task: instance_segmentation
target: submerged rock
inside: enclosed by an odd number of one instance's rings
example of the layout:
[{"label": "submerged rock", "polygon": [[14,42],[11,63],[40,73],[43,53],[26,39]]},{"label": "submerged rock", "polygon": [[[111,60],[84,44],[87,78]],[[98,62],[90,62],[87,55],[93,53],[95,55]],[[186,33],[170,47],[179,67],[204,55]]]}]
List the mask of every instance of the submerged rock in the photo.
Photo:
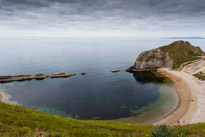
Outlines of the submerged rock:
[{"label": "submerged rock", "polygon": [[50,78],[57,78],[66,77],[75,76],[77,74],[73,73],[55,73],[57,74],[52,74],[51,73]]}]

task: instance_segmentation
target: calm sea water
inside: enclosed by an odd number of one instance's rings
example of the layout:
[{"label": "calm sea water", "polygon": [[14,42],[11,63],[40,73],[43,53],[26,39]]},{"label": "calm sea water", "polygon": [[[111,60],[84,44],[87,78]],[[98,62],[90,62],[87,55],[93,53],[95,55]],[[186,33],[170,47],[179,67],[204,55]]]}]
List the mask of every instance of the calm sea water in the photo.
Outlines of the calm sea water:
[{"label": "calm sea water", "polygon": [[[153,121],[153,116],[157,119],[162,115],[166,116],[176,108],[178,103],[178,99],[175,87],[173,83],[165,81],[165,78],[157,77],[153,74],[139,73],[130,73],[123,71],[128,67],[132,65],[140,52],[168,44],[174,40],[148,40],[98,39],[82,40],[76,39],[74,40],[58,38],[53,39],[37,38],[19,39],[0,39],[0,75],[34,74],[39,73],[52,74],[50,73],[68,72],[77,73],[74,77],[54,79],[47,79],[39,81],[35,80],[20,82],[15,82],[4,84],[0,84],[0,90],[12,96],[10,100],[15,101],[19,104],[27,107],[54,114],[81,119],[92,119],[115,120],[127,122],[136,122]],[[202,47],[205,42],[202,40],[191,40],[191,43]],[[121,69],[120,73],[110,73],[111,69]],[[83,76],[78,73],[86,71],[86,75]]]}]

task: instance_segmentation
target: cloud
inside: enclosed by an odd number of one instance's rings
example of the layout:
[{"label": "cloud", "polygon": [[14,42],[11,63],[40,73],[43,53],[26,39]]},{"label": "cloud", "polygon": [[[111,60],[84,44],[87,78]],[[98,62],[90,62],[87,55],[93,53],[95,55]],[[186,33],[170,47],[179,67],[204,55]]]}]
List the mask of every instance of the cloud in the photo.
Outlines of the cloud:
[{"label": "cloud", "polygon": [[193,30],[198,31],[204,29],[203,23],[205,20],[205,0],[125,0],[56,0],[0,0],[0,30],[9,31],[46,31],[116,31],[129,31],[133,32],[135,31],[139,32],[154,31],[152,32],[161,31],[181,31],[188,32]]}]

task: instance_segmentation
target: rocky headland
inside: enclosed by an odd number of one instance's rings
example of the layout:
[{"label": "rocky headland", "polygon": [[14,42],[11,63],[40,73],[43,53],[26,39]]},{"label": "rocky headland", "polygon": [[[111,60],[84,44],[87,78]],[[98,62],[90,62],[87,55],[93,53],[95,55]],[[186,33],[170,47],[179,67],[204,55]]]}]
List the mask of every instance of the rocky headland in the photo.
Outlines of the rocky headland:
[{"label": "rocky headland", "polygon": [[204,106],[205,94],[205,81],[200,81],[205,79],[205,54],[199,47],[191,45],[188,41],[176,41],[171,44],[154,49],[140,53],[133,66],[125,70],[130,72],[139,71],[148,71],[146,70],[156,71],[166,76],[172,80],[176,85],[179,98],[179,103],[177,108],[170,114],[154,124],[166,124],[170,125],[179,123],[184,124],[189,124],[194,123],[205,122],[205,110]]},{"label": "rocky headland", "polygon": [[132,66],[125,71],[138,71],[154,69],[162,68],[175,69],[179,68],[181,64],[185,63],[185,62],[194,60],[198,59],[205,54],[199,47],[191,45],[189,42],[185,41],[176,41],[168,45],[162,46],[158,48],[143,52],[138,56],[133,66]]}]

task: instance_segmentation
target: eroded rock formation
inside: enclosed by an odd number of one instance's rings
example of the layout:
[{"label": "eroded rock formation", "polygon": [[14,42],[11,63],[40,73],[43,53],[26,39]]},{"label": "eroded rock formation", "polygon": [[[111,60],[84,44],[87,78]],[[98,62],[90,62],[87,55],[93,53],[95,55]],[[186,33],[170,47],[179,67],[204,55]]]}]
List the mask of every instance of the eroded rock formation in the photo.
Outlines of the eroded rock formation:
[{"label": "eroded rock formation", "polygon": [[133,66],[132,66],[125,71],[137,71],[151,69],[165,68],[174,69],[178,68],[183,63],[189,61],[198,59],[200,55],[201,56],[205,54],[204,53],[199,47],[196,47],[190,44],[189,42],[185,41],[176,41],[172,43],[171,44],[154,49],[147,51],[141,53],[137,58]]}]

